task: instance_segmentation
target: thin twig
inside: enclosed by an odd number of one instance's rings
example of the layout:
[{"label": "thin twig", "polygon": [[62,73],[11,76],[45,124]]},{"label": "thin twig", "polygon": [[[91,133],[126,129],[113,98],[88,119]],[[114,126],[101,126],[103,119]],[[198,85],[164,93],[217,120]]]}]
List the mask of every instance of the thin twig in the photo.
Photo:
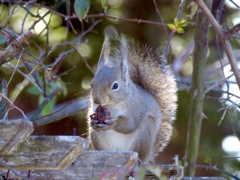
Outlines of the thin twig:
[{"label": "thin twig", "polygon": [[[168,41],[166,46],[161,60],[160,67],[164,67],[167,63],[166,57],[168,52],[169,47],[173,36],[175,33],[176,32],[172,31],[168,39]],[[185,0],[182,0],[180,5],[179,8],[176,18],[179,19],[180,19],[181,14],[183,9],[184,3],[185,5]]]},{"label": "thin twig", "polygon": [[[163,24],[165,24],[164,20],[158,8],[158,6],[156,0],[153,0],[154,5],[156,10],[156,12],[159,16],[160,19]],[[167,38],[169,36],[166,26],[162,27],[164,28],[164,31]]]},{"label": "thin twig", "polygon": [[[51,73],[55,75],[56,73],[57,75],[61,67],[63,61],[59,61],[61,62],[57,63],[56,67],[55,67],[53,72]],[[65,1],[67,2],[63,2],[61,3],[66,3],[66,12],[69,17],[70,13],[70,3],[71,5],[70,1]],[[69,37],[70,32],[68,30],[67,32],[63,42],[67,42],[67,41]],[[67,22],[66,20],[66,28],[69,29],[71,22],[69,19]],[[61,52],[65,52],[67,48],[66,44],[64,47],[64,45],[60,48],[62,49]],[[57,4],[59,3],[57,3],[55,4],[53,9],[56,9],[58,5]],[[75,30],[72,26],[73,31],[75,31]],[[59,4],[61,4],[60,2]]]},{"label": "thin twig", "polygon": [[0,55],[0,64],[5,60],[10,53],[12,53],[16,52],[16,47],[18,47],[18,44],[21,44],[27,40],[25,39],[27,39],[32,35],[32,31],[30,30],[28,30],[25,32],[16,39],[16,41],[12,42]]},{"label": "thin twig", "polygon": [[[216,36],[216,40],[217,44],[216,43],[217,49],[217,53],[218,57],[221,67],[220,66],[222,73],[222,74],[225,80],[226,77],[224,71],[224,65],[223,63],[221,51],[219,42],[219,38],[218,34],[214,35]],[[225,0],[221,0],[221,1],[217,10],[216,19],[219,24],[220,22],[220,20],[222,12],[224,8]],[[229,91],[229,85],[228,81],[225,81],[225,83],[227,87],[227,91]]]},{"label": "thin twig", "polygon": [[76,52],[80,55],[83,60],[85,64],[92,74],[94,74],[94,72],[90,65],[88,63],[86,59],[87,58],[82,57],[80,53],[78,51],[73,45],[72,48],[76,50]]},{"label": "thin twig", "polygon": [[212,169],[227,175],[235,179],[236,180],[240,180],[240,178],[239,178],[236,176],[222,169],[215,167],[217,166],[214,166],[210,165],[212,166],[206,165],[201,165],[197,164],[199,165],[195,165],[200,168]]},{"label": "thin twig", "polygon": [[105,17],[109,18],[114,19],[117,21],[121,20],[124,21],[134,22],[139,24],[143,23],[145,24],[149,24],[163,26],[167,26],[167,24],[164,24],[159,22],[147,20],[139,19],[134,19],[128,18],[118,17],[106,14],[101,13],[99,14],[92,14],[88,15],[89,18],[92,17],[90,18],[95,17]]},{"label": "thin twig", "polygon": [[59,55],[55,60],[51,67],[51,69],[50,73],[51,73],[55,66],[68,54],[74,51],[75,50],[71,49],[67,51],[65,51],[63,52],[59,54]]},{"label": "thin twig", "polygon": [[7,88],[8,87],[10,83],[12,80],[12,79],[16,72],[18,68],[19,62],[22,56],[23,51],[22,50],[18,58],[17,63],[12,74],[11,75],[11,76],[7,84]]},{"label": "thin twig", "polygon": [[231,2],[238,8],[240,8],[240,6],[237,4],[232,0],[229,1]]},{"label": "thin twig", "polygon": [[217,124],[219,127],[225,117],[227,112],[227,109],[225,109],[221,118],[218,124]]},{"label": "thin twig", "polygon": [[18,110],[26,120],[27,118],[22,110],[13,104],[11,100],[7,98],[4,94],[0,93],[0,96],[6,100],[11,104],[11,106],[6,113],[4,118],[3,118],[4,120],[6,116],[11,108],[12,107]]},{"label": "thin twig", "polygon": [[181,14],[185,3],[185,0],[182,0],[180,6],[179,5],[179,10],[176,18],[179,19],[180,19]]},{"label": "thin twig", "polygon": [[78,42],[75,47],[78,47],[79,45],[79,43],[84,36],[93,30],[94,27],[101,22],[102,22],[102,20],[98,20],[94,22],[88,29],[83,32],[77,37],[78,41],[76,42]]},{"label": "thin twig", "polygon": [[[42,89],[32,80],[30,76],[35,72],[36,68],[36,66],[28,75],[24,74],[21,70],[20,72],[20,69],[16,68],[16,72],[17,71],[26,79],[23,79],[25,80],[20,84],[22,84],[26,83],[24,81],[30,81],[28,82],[30,82],[43,94],[44,93]],[[15,66],[13,66],[10,62],[8,63],[11,67],[15,68]],[[23,86],[19,85],[19,88],[23,88],[21,87]]]},{"label": "thin twig", "polygon": [[[32,73],[33,78],[35,79],[36,83],[41,90],[43,91],[43,86],[38,73],[39,72],[35,71]],[[22,58],[23,63],[30,73],[32,71],[33,69],[33,68],[28,62],[23,59]]]},{"label": "thin twig", "polygon": [[33,6],[31,5],[25,9],[27,9],[27,10],[25,15],[23,19],[23,21],[21,27],[21,35],[24,31],[24,27],[28,16],[31,8]]},{"label": "thin twig", "polygon": [[166,44],[165,49],[162,57],[160,66],[163,68],[163,66],[164,68],[167,62],[167,56],[166,58],[168,51],[173,35],[176,34],[172,31],[168,39],[167,46]]},{"label": "thin twig", "polygon": [[182,68],[183,64],[189,55],[193,52],[194,46],[194,42],[190,42],[192,43],[189,43],[187,47],[182,51],[182,53],[175,58],[172,64],[172,67],[174,74],[179,74],[179,73]]},{"label": "thin twig", "polygon": [[[74,49],[75,49],[78,53],[77,48],[79,45],[82,38],[88,33],[92,31],[95,26],[101,22],[102,22],[102,20],[98,20],[94,22],[88,29],[83,32],[76,38],[72,41],[70,42],[72,43],[66,43],[69,44],[74,48],[72,49],[71,49],[67,51],[61,53],[56,59],[51,67],[51,73],[54,69],[54,73],[55,72],[54,68],[63,58],[64,57],[68,54],[74,51]],[[77,38],[77,42],[75,46],[71,45],[73,44],[72,42],[76,41]],[[90,68],[91,72],[93,71],[91,69],[89,65],[88,68]]]},{"label": "thin twig", "polygon": [[220,18],[222,14],[224,8],[225,0],[221,0],[221,1],[217,10],[216,18],[218,22],[219,24],[220,22]]},{"label": "thin twig", "polygon": [[214,84],[213,84],[204,91],[204,94],[206,94],[210,91],[219,86],[219,84],[221,84],[227,82],[228,80],[231,76],[229,77],[215,81],[214,80]]},{"label": "thin twig", "polygon": [[[206,94],[205,98],[208,99],[214,99],[219,101],[223,101],[224,103],[229,102],[233,105],[237,107],[240,107],[239,104],[237,104],[231,100],[226,98],[222,98],[210,96],[207,96]],[[221,91],[217,91],[215,92],[219,92]]]}]

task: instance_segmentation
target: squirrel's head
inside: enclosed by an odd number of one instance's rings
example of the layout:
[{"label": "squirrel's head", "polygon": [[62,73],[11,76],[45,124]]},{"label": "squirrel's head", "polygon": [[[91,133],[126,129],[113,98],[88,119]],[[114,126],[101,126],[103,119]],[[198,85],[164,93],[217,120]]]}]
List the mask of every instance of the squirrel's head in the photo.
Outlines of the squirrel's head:
[{"label": "squirrel's head", "polygon": [[126,40],[123,36],[121,42],[120,48],[116,48],[112,49],[110,47],[110,42],[107,36],[104,41],[96,73],[92,81],[91,86],[93,101],[95,104],[106,105],[116,104],[124,100],[129,92],[128,87],[131,80],[130,79],[128,69],[128,48]]}]

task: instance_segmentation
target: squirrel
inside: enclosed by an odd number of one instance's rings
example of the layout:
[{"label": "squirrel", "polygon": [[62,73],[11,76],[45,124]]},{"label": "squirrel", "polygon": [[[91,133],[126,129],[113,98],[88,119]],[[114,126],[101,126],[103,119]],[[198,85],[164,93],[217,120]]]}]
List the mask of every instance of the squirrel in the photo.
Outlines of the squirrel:
[{"label": "squirrel", "polygon": [[[98,150],[129,150],[137,152],[142,163],[146,163],[155,162],[155,157],[165,148],[169,141],[172,134],[172,124],[175,119],[177,104],[177,87],[175,79],[170,66],[160,67],[157,60],[158,56],[151,49],[146,47],[142,48],[138,45],[130,45],[132,41],[127,40],[125,36],[122,35],[115,39],[111,39],[106,35],[103,45],[96,72],[91,83],[90,104],[88,111],[88,133],[92,148]],[[112,40],[117,46],[111,49]],[[99,111],[101,116],[93,113]]]}]

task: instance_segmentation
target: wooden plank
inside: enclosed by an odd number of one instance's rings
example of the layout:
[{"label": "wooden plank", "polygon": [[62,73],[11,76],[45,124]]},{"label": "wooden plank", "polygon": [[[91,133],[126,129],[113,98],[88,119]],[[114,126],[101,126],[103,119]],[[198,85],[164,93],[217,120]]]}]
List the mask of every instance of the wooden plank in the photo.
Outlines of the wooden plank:
[{"label": "wooden plank", "polygon": [[[226,180],[225,178],[221,177],[183,177],[184,172],[182,171],[184,170],[182,166],[175,165],[171,165],[172,164],[168,165],[159,165],[159,166],[161,170],[162,175],[166,176],[169,179],[180,180],[178,179],[185,180]],[[145,180],[159,180],[152,172],[148,171],[146,171],[146,173]],[[143,166],[144,168],[148,170],[149,168],[147,166]]]},{"label": "wooden plank", "polygon": [[[35,170],[31,172],[31,180],[50,180],[48,179],[55,180],[84,180],[88,179],[99,178],[108,180],[115,179],[119,176],[121,177],[131,172],[133,168],[138,161],[138,155],[136,152],[126,151],[98,151],[91,150],[87,151],[84,151],[77,159],[74,163],[65,170],[49,170],[45,171],[41,170]],[[18,170],[19,174],[27,176],[28,171],[19,171]],[[10,173],[10,178],[17,177],[12,173]],[[0,171],[1,175],[7,172],[5,171]]]},{"label": "wooden plank", "polygon": [[[182,178],[184,173],[183,171],[183,167],[181,166],[176,165],[172,164],[161,164],[159,165],[153,165],[139,166],[142,167],[146,170],[145,180],[158,180],[157,176],[155,176],[154,172],[153,174],[154,170],[156,173],[160,173],[161,171],[161,174],[169,179],[173,179],[177,180]],[[159,174],[158,175],[159,177]]]},{"label": "wooden plank", "polygon": [[26,139],[33,131],[34,130],[32,122],[24,119],[25,120],[23,120],[19,119],[21,120],[0,120],[0,155],[2,155],[11,154],[22,141],[23,143]]},{"label": "wooden plank", "polygon": [[[76,136],[30,136],[26,141],[20,144],[14,152],[10,155],[5,155],[0,157],[0,159],[10,166],[15,169],[24,170],[53,170],[66,169],[70,164],[74,162],[77,158],[84,150],[88,148],[89,143],[86,139]],[[0,169],[7,169],[3,166],[0,166]]]},{"label": "wooden plank", "polygon": [[225,178],[221,177],[183,177],[182,180],[227,180]]},{"label": "wooden plank", "polygon": [[[46,170],[20,171],[18,170],[19,175],[27,177],[32,180],[83,180],[97,178],[102,180],[123,179],[123,177],[128,175],[133,169],[136,164],[138,164],[138,157],[137,153],[129,151],[102,151],[86,150],[77,158],[75,162],[70,165],[66,170]],[[169,177],[167,178],[176,180],[183,176],[183,167],[175,165],[159,165],[163,174]],[[224,178],[218,177],[183,177],[182,180],[225,180]],[[145,180],[159,180],[152,174],[154,173],[147,172]],[[10,172],[8,178],[10,180],[14,180],[17,176]],[[4,171],[0,171],[0,175],[4,176],[8,175],[6,170]],[[150,169],[146,166],[141,166],[146,169]]]}]

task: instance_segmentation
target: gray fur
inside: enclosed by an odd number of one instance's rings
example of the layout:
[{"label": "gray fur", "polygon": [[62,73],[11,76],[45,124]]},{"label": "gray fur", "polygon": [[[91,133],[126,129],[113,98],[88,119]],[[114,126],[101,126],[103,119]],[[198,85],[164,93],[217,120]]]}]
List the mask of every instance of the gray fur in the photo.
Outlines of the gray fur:
[{"label": "gray fur", "polygon": [[[129,47],[125,37],[122,36],[120,40],[120,47],[113,49],[110,48],[110,42],[108,37],[105,38],[97,70],[92,82],[92,86],[90,98],[91,104],[88,112],[88,116],[94,113],[98,105],[106,106],[110,113],[111,119],[106,120],[100,124],[98,120],[92,121],[89,117],[89,138],[91,142],[92,148],[96,149],[111,150],[132,150],[138,152],[140,158],[143,163],[149,163],[149,161],[154,161],[155,156],[167,145],[172,133],[172,123],[175,119],[177,95],[176,94],[177,89],[175,80],[170,69],[167,67],[162,71],[155,60],[154,62],[155,57],[150,50],[146,52],[137,47],[135,48]],[[117,90],[112,90],[112,85],[117,82],[119,86]]]}]

